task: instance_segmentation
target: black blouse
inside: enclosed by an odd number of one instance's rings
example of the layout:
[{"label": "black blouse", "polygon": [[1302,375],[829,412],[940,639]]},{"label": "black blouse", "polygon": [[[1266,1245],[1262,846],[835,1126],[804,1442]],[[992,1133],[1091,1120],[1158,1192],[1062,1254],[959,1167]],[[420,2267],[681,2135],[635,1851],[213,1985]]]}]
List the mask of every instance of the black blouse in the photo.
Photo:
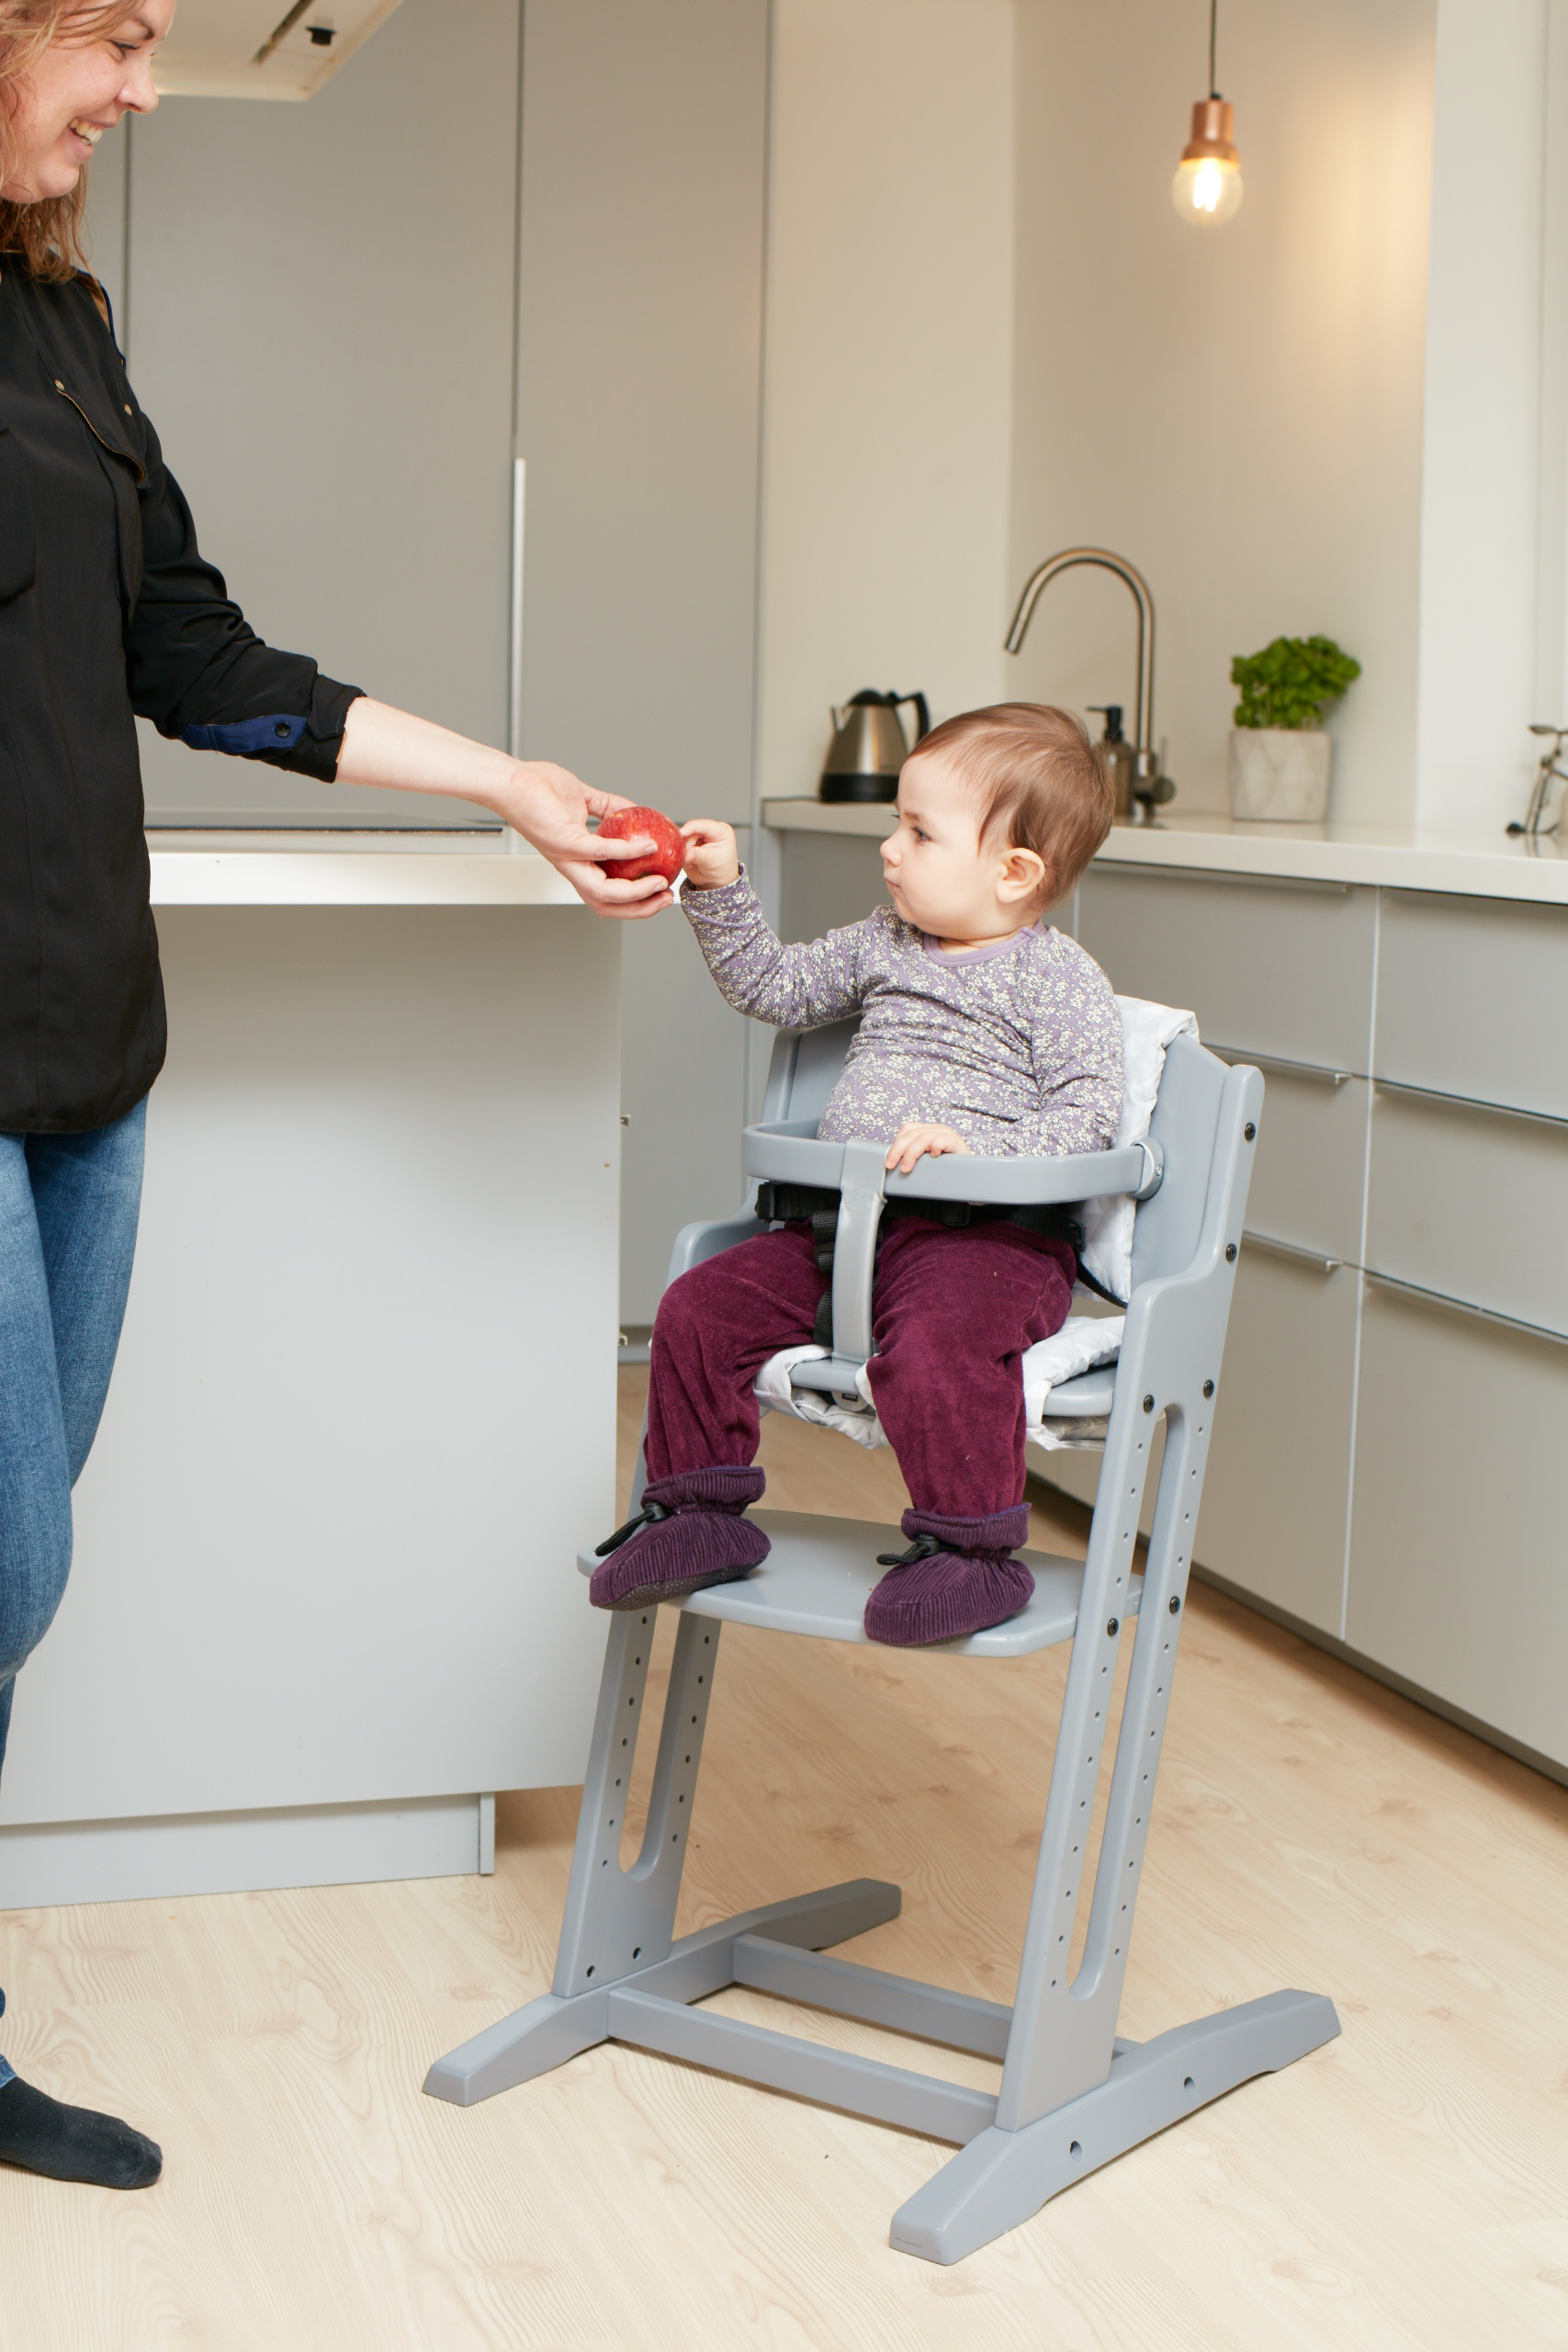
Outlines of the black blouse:
[{"label": "black blouse", "polygon": [[89,280],[41,283],[10,255],[0,257],[0,1132],[83,1132],[119,1118],[147,1093],[164,1061],[166,1038],[134,713],[151,718],[165,735],[332,780],[354,688],[322,677],[310,658],[274,650],[256,637],[198,549],[190,513],[133,394]]}]

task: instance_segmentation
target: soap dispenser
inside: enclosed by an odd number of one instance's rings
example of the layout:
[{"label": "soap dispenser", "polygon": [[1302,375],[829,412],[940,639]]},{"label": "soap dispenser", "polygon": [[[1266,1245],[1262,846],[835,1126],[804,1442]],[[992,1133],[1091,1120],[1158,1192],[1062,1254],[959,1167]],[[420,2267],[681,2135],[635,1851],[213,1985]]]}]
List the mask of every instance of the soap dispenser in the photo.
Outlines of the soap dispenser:
[{"label": "soap dispenser", "polygon": [[1092,713],[1104,717],[1105,726],[1100,746],[1111,775],[1113,788],[1113,821],[1128,822],[1132,816],[1135,758],[1134,747],[1124,740],[1122,729],[1123,706],[1089,706]]}]

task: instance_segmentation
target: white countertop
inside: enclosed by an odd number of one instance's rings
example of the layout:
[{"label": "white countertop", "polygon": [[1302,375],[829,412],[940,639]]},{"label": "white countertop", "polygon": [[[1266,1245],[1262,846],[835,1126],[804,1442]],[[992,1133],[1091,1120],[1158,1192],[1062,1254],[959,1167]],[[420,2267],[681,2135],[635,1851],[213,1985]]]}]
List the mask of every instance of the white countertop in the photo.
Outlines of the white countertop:
[{"label": "white countertop", "polygon": [[446,905],[581,906],[570,886],[547,861],[512,836],[497,832],[251,831],[154,830],[148,833],[153,906],[427,906]]},{"label": "white countertop", "polygon": [[[1450,832],[1330,823],[1323,826],[1243,823],[1219,816],[1178,815],[1149,826],[1116,825],[1098,855],[1098,863],[1365,885],[1568,905],[1568,848],[1551,839],[1529,843],[1501,831]],[[892,828],[893,811],[884,804],[828,805],[805,798],[764,801],[761,820],[768,828],[881,839]]]}]

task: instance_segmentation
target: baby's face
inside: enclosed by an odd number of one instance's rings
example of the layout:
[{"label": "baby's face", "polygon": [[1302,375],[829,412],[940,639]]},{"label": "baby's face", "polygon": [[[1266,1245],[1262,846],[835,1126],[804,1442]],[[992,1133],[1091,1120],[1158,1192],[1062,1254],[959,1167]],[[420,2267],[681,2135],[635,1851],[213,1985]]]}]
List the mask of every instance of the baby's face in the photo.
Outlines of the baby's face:
[{"label": "baby's face", "polygon": [[939,752],[908,758],[901,771],[897,797],[898,828],[882,843],[881,854],[889,894],[897,915],[917,928],[942,939],[990,938],[1030,919],[1028,910],[999,894],[1009,853],[993,843],[982,851],[976,796]]}]

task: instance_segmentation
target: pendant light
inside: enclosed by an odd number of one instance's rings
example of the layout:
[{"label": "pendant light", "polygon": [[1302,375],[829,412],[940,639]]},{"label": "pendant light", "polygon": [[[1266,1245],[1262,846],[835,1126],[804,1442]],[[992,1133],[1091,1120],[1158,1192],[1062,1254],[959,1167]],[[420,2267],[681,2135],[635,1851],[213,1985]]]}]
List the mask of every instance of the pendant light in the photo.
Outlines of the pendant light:
[{"label": "pendant light", "polygon": [[1233,218],[1242,203],[1243,189],[1238,153],[1233,142],[1234,107],[1221,97],[1216,87],[1217,0],[1211,0],[1209,62],[1209,97],[1193,106],[1191,133],[1171,184],[1171,201],[1179,218],[1201,227],[1217,226]]}]

